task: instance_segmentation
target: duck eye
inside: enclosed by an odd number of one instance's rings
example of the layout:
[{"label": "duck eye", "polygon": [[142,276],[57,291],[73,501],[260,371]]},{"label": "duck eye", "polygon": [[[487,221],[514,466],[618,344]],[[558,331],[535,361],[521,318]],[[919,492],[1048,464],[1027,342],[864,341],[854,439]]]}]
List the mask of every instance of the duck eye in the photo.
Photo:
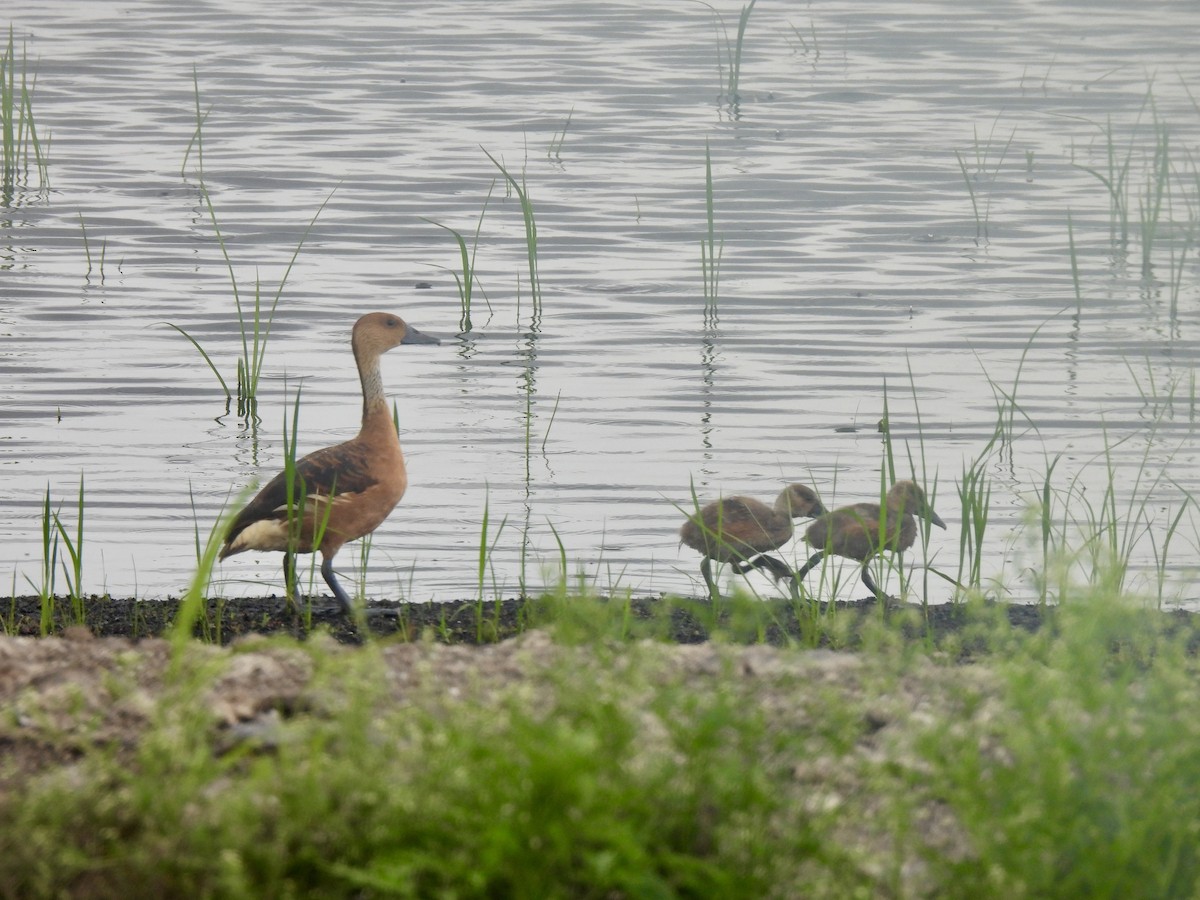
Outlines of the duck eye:
[{"label": "duck eye", "polygon": [[385,325],[390,328],[398,327],[398,321],[394,318],[389,318],[385,321]]}]

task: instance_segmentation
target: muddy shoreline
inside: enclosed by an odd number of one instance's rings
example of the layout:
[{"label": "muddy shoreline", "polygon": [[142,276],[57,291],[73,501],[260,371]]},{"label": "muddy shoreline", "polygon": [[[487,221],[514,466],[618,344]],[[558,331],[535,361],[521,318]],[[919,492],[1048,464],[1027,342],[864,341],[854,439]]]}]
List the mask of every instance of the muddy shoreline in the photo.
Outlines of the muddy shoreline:
[{"label": "muddy shoreline", "polygon": [[[498,600],[433,603],[371,602],[366,609],[367,628],[372,635],[412,641],[424,637],[451,644],[485,644],[512,637],[545,620],[545,600],[516,597]],[[82,623],[78,612],[66,598],[57,599],[47,625],[43,630],[41,602],[37,596],[22,596],[0,607],[7,634],[29,636],[60,635],[70,627],[82,624],[97,637],[152,638],[168,633],[179,612],[180,599],[144,600],[91,596],[82,603]],[[193,631],[199,638],[223,645],[246,635],[289,635],[302,639],[314,631],[325,631],[342,643],[361,643],[364,634],[329,600],[317,600],[298,615],[288,609],[281,596],[231,600],[209,599]],[[681,645],[707,641],[716,631],[737,641],[737,625],[731,623],[732,611],[695,598],[639,597],[605,601],[628,606],[629,629],[648,632]],[[885,615],[903,622],[903,633],[913,638],[931,637],[936,641],[963,628],[971,620],[966,607],[954,605],[909,605],[889,606]],[[805,634],[805,626],[790,603],[764,601],[765,625],[755,638],[771,644],[784,644]],[[874,598],[837,603],[837,612],[850,615],[850,634],[857,633],[859,624],[882,616]],[[1048,614],[1032,605],[1006,605],[1004,610],[1011,625],[1032,632],[1041,627]],[[829,615],[827,604],[821,604],[820,615]]]}]

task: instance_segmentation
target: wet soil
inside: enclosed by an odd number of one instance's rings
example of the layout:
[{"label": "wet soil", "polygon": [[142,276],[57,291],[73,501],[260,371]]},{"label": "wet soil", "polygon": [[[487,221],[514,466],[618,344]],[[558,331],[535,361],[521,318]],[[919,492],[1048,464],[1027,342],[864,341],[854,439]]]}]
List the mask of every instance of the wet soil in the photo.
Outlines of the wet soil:
[{"label": "wet soil", "polygon": [[[454,644],[486,644],[513,637],[545,620],[545,600],[516,597],[485,602],[417,603],[371,602],[364,612],[369,634],[411,641],[428,635],[438,642]],[[16,597],[0,610],[4,631],[12,635],[59,635],[72,626],[82,625],[96,637],[152,638],[167,635],[179,614],[180,599],[148,600],[91,596],[76,610],[67,599],[58,599],[43,629],[41,601],[37,596]],[[318,600],[295,611],[279,596],[235,600],[209,599],[193,630],[197,637],[222,645],[247,635],[290,635],[303,640],[315,631],[327,632],[341,643],[362,643],[364,631],[332,602]],[[723,638],[738,640],[728,627],[736,614],[713,606],[708,600],[648,596],[606,601],[628,606],[629,630],[682,644],[702,643],[719,630]],[[841,646],[853,649],[860,625],[883,614],[901,621],[903,635],[940,644],[945,637],[960,632],[971,619],[965,606],[893,604],[882,612],[876,599],[837,602],[837,610],[852,617]],[[765,630],[753,634],[754,641],[782,645],[801,638],[812,629],[811,622],[802,622],[792,604],[768,602]],[[1035,632],[1047,618],[1044,609],[1029,605],[1008,605],[1003,610],[1012,626]],[[828,605],[821,603],[817,613],[828,615]]]}]

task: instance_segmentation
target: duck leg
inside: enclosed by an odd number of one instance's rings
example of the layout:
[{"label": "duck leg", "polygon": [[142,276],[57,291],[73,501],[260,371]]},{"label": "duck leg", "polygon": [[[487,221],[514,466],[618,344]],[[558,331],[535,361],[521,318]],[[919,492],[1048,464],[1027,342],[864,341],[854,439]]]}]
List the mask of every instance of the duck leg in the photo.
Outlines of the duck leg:
[{"label": "duck leg", "polygon": [[293,604],[295,609],[300,609],[301,599],[298,587],[298,581],[294,554],[290,552],[284,552],[283,570],[285,581],[285,609],[289,601]]},{"label": "duck leg", "polygon": [[341,607],[344,614],[353,619],[354,609],[351,599],[337,580],[334,573],[331,557],[323,557],[321,568],[322,575],[327,584],[333,592]]}]

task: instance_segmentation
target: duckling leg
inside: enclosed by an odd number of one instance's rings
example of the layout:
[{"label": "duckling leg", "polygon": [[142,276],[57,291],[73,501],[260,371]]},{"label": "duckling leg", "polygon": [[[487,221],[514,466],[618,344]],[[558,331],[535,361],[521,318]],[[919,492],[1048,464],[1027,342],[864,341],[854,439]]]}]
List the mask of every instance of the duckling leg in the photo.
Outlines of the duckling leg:
[{"label": "duckling leg", "polygon": [[701,572],[708,588],[710,598],[715,600],[719,598],[719,593],[713,578],[711,570],[711,559],[707,556],[702,559],[700,567]]},{"label": "duckling leg", "polygon": [[873,593],[880,603],[886,603],[888,599],[886,595],[879,589],[870,575],[868,570],[870,558],[864,561],[861,568],[861,578],[865,586]]},{"label": "duckling leg", "polygon": [[789,584],[789,588],[792,599],[798,601],[800,597],[798,582],[792,569],[783,561],[773,557],[762,556],[758,564],[770,570],[776,582],[787,580]]},{"label": "duckling leg", "polygon": [[821,550],[813,554],[801,569],[794,575],[797,581],[801,579],[817,565],[821,562],[825,555],[825,551]]},{"label": "duckling leg", "polygon": [[731,562],[732,567],[740,574],[745,574],[756,568],[762,568],[768,570],[776,582],[788,579],[791,583],[790,589],[793,599],[799,599],[799,590],[791,569],[780,559],[765,554],[761,554],[752,560],[746,561],[735,560]]},{"label": "duckling leg", "polygon": [[340,604],[345,615],[352,617],[354,611],[351,599],[340,585],[335,576],[332,564],[332,557],[323,557],[321,568],[322,576]]}]

